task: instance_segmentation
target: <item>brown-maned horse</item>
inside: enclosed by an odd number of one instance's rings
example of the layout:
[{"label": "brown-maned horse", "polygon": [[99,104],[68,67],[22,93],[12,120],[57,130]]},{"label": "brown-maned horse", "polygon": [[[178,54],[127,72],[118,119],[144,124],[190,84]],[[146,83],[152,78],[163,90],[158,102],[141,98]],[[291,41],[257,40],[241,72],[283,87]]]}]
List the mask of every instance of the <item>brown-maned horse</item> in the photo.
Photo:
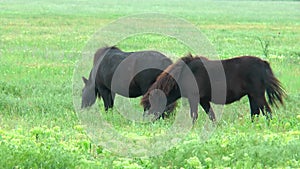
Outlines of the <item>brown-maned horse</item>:
[{"label": "brown-maned horse", "polygon": [[[103,98],[105,110],[113,107],[114,103],[114,98],[116,93],[126,97],[130,97],[131,98],[140,96],[146,93],[148,89],[155,81],[158,75],[167,67],[172,64],[172,61],[163,54],[156,51],[123,52],[118,48],[114,46],[97,49],[99,50],[94,54],[94,65],[91,71],[88,79],[82,77],[83,81],[85,85],[82,91],[82,108],[88,107],[94,104],[97,96]],[[174,103],[165,110],[168,112],[172,111],[176,105],[176,103]]]},{"label": "brown-maned horse", "polygon": [[[188,99],[190,106],[190,112],[194,123],[198,116],[198,102],[201,105],[212,121],[215,121],[215,115],[211,107],[210,102],[218,104],[229,104],[238,100],[247,94],[250,104],[252,122],[255,115],[259,115],[260,111],[268,118],[272,118],[271,109],[268,103],[272,104],[277,106],[277,102],[283,104],[283,97],[285,93],[279,81],[274,75],[268,62],[253,56],[244,56],[223,60],[210,60],[204,57],[193,57],[192,55],[188,55],[168,67],[156,80],[141,100],[141,104],[148,113],[149,114],[156,114],[161,111],[162,107],[172,103],[181,97],[185,97]],[[265,96],[265,92],[269,98],[267,103]],[[183,72],[190,72],[191,76]],[[196,85],[192,86],[193,80]],[[215,96],[211,96],[213,92]],[[224,88],[223,93],[221,88]],[[224,77],[222,79],[222,72]],[[220,64],[222,68],[220,70]]]}]

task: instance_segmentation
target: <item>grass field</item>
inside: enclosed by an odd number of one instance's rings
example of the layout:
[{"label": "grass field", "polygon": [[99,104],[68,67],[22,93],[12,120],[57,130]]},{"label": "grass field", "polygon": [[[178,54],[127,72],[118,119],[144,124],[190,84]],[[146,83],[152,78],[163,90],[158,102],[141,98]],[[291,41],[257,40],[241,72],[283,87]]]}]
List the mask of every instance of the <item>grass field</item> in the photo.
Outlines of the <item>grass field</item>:
[{"label": "grass field", "polygon": [[[187,1],[120,1],[112,0],[108,2],[92,0],[88,1],[27,1],[23,0],[9,1],[0,1],[0,112],[0,168],[187,168],[300,168],[300,46],[300,1]],[[156,12],[182,18],[194,25],[210,40],[221,58],[228,58],[241,55],[254,55],[269,61],[274,72],[286,90],[285,106],[274,108],[274,118],[269,125],[263,117],[259,117],[254,123],[250,122],[249,104],[246,98],[225,107],[223,116],[209,139],[203,142],[199,141],[199,133],[202,129],[202,122],[207,118],[204,112],[200,109],[198,122],[180,143],[166,152],[154,157],[122,157],[92,142],[87,135],[76,114],[73,104],[72,87],[73,73],[77,64],[82,58],[81,52],[96,31],[120,17],[150,12]],[[148,137],[167,132],[174,121],[174,116],[166,120],[160,120],[152,124],[140,124],[126,119],[116,112],[103,113],[103,118],[119,132],[128,137]],[[149,34],[151,35],[137,35],[123,40],[117,45],[122,49],[129,51],[148,49],[163,49],[179,58],[189,52],[187,47],[172,38]],[[139,109],[139,99],[129,99]],[[264,53],[261,43],[269,45]],[[98,101],[99,109],[103,109],[102,101]]]}]

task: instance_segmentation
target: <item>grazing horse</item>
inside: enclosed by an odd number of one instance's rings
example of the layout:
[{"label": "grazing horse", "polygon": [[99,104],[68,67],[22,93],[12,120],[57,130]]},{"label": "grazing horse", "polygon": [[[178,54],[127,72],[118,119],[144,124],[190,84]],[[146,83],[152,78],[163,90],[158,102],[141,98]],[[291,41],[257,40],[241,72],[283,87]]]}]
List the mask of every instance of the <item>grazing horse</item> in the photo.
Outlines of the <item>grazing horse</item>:
[{"label": "grazing horse", "polygon": [[[162,106],[172,103],[181,97],[185,97],[188,99],[190,106],[190,112],[194,123],[198,116],[198,102],[208,115],[211,120],[215,121],[215,115],[211,107],[210,102],[218,104],[229,104],[238,100],[247,94],[250,104],[252,122],[255,115],[259,115],[260,111],[268,118],[272,118],[271,111],[269,104],[277,106],[277,102],[283,104],[283,97],[285,93],[279,81],[274,75],[268,62],[253,56],[244,56],[223,60],[210,60],[204,57],[194,57],[190,54],[169,66],[163,73],[162,73],[148,90],[141,100],[141,104],[148,113],[149,114],[156,114]],[[223,86],[224,90],[224,99],[217,97],[223,93],[218,93],[219,88]],[[221,65],[224,77],[223,79],[219,77],[220,75],[218,65]],[[191,76],[184,75],[187,69],[191,72]],[[194,80],[196,88],[190,85]],[[265,99],[265,91],[268,97],[268,103]],[[216,90],[214,98],[212,96],[213,90]],[[213,75],[215,77],[210,77],[209,75]],[[266,110],[268,114],[264,114]]]},{"label": "grazing horse", "polygon": [[[83,81],[85,85],[82,91],[82,103],[81,107],[84,108],[88,107],[94,104],[96,100],[96,97],[103,98],[105,109],[106,111],[114,106],[114,97],[116,93],[126,97],[130,97],[131,98],[140,96],[146,93],[148,89],[152,84],[160,73],[167,67],[172,64],[172,61],[164,55],[158,52],[154,51],[125,52],[124,52],[114,46],[97,49],[99,50],[94,54],[94,64],[88,79],[82,77]],[[167,111],[171,111],[175,108],[175,103],[168,108]]]}]

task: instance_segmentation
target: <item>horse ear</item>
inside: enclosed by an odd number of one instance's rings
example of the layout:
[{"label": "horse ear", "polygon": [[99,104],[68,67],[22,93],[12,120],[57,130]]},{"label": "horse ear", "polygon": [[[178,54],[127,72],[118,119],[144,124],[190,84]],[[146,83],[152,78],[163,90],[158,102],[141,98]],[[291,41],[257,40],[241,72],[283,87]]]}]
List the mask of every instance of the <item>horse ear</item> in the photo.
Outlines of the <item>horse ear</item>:
[{"label": "horse ear", "polygon": [[82,77],[83,82],[86,84],[88,81],[85,77]]}]

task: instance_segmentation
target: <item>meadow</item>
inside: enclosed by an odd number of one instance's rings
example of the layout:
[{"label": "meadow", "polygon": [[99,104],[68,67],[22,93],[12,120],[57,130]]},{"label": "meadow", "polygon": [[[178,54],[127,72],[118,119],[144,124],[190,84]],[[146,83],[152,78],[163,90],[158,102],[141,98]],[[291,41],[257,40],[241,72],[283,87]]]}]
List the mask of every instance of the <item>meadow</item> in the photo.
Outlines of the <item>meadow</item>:
[{"label": "meadow", "polygon": [[[13,1],[0,1],[0,157],[0,168],[162,168],[266,168],[300,168],[300,44],[300,1],[295,1],[170,1],[166,0],[142,1],[98,1],[94,0],[86,1],[49,1],[34,1],[17,0]],[[273,119],[268,123],[261,115],[251,124],[248,101],[246,97],[237,102],[225,106],[223,115],[209,138],[203,141],[199,140],[199,133],[203,127],[203,123],[207,118],[203,110],[199,107],[199,121],[184,137],[181,141],[169,150],[157,156],[141,157],[121,156],[91,141],[78,117],[73,102],[73,76],[88,76],[88,66],[83,75],[74,75],[78,62],[82,60],[82,52],[95,32],[121,17],[152,12],[165,14],[184,19],[192,24],[202,32],[216,49],[218,55],[223,59],[243,55],[253,55],[269,61],[276,77],[282,82],[287,94],[284,106],[273,107]],[[103,119],[109,123],[119,132],[130,138],[150,137],[156,134],[166,133],[174,121],[175,115],[165,120],[159,120],[154,123],[138,123],[128,120],[111,109],[108,113],[102,112]],[[159,35],[146,34],[128,37],[115,45],[126,51],[133,51],[151,49],[160,49],[170,54],[176,59],[188,53],[189,48],[175,39]],[[129,99],[136,108],[142,110],[139,104],[140,98]],[[98,100],[96,106],[103,110],[102,100]],[[81,81],[77,86],[84,87]],[[92,66],[92,58],[88,63]]]}]

